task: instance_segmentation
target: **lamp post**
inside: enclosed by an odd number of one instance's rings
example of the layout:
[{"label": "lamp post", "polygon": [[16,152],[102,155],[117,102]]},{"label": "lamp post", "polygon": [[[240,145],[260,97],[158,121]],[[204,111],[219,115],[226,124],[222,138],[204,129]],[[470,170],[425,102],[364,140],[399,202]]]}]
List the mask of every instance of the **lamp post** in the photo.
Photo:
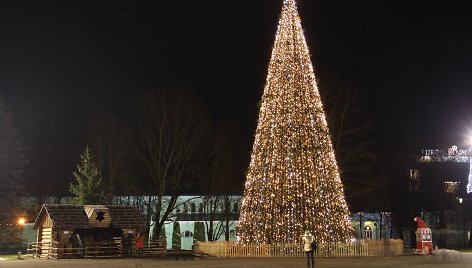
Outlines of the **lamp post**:
[{"label": "lamp post", "polygon": [[20,227],[19,240],[18,245],[18,249],[17,258],[20,259],[21,259],[22,249],[22,237],[23,227],[26,222],[25,218],[21,217],[18,219],[18,223]]},{"label": "lamp post", "polygon": [[465,205],[465,201],[462,197],[457,199],[460,205],[461,213],[462,211],[463,229],[463,246],[465,249],[466,245],[466,230],[465,232],[466,226],[466,218]]}]

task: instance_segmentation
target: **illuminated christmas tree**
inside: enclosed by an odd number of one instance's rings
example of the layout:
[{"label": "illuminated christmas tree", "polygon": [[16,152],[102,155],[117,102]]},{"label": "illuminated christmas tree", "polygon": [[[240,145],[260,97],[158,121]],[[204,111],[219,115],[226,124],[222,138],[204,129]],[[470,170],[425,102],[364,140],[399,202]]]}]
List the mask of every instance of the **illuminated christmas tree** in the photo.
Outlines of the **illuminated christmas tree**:
[{"label": "illuminated christmas tree", "polygon": [[240,242],[245,243],[299,243],[304,230],[310,230],[318,242],[347,242],[352,236],[352,227],[346,202],[323,108],[317,87],[308,49],[294,0],[284,0],[270,62],[259,115],[258,124],[246,181],[240,220]]}]

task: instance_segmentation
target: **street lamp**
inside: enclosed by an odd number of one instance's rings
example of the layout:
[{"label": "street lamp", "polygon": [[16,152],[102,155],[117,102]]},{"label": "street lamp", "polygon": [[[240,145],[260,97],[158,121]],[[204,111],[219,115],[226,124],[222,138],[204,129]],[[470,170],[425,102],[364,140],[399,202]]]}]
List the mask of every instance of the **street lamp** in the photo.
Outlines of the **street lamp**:
[{"label": "street lamp", "polygon": [[21,259],[22,249],[22,238],[23,226],[25,225],[26,221],[24,217],[20,217],[18,220],[18,223],[20,227],[19,240],[17,258],[20,259]]},{"label": "street lamp", "polygon": [[466,229],[466,214],[467,216],[466,209],[466,200],[463,198],[458,198],[458,202],[459,202],[462,213],[463,227],[463,246],[465,249],[466,245],[466,236],[467,238]]}]

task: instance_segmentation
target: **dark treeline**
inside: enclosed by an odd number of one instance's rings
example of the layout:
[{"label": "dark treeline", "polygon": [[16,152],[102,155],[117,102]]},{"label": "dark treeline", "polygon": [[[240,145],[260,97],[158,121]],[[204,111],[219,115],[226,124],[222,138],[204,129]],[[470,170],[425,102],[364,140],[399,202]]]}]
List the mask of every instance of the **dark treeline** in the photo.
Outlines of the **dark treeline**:
[{"label": "dark treeline", "polygon": [[392,173],[388,174],[381,158],[374,149],[375,145],[371,138],[375,126],[368,112],[366,98],[359,94],[360,90],[357,81],[352,78],[343,78],[331,69],[318,70],[318,86],[325,111],[334,149],[345,191],[345,195],[351,212],[370,210],[375,211],[383,211],[391,209],[390,183]]},{"label": "dark treeline", "polygon": [[[22,195],[38,197],[41,204],[41,197],[53,196],[59,198],[71,195],[68,187],[75,179],[72,174],[80,160],[80,155],[88,145],[100,167],[106,195],[142,195],[159,193],[168,194],[174,191],[184,194],[207,194],[220,191],[225,193],[242,194],[245,176],[253,140],[248,137],[247,128],[207,109],[196,94],[181,87],[163,87],[159,90],[139,91],[131,96],[112,96],[112,100],[96,99],[81,102],[85,105],[79,109],[64,104],[45,105],[44,101],[38,114],[34,112],[36,105],[29,105],[25,102],[15,107],[22,137],[28,149],[26,153],[30,161],[25,169],[26,186]],[[355,82],[343,82],[350,80],[337,77],[334,72],[320,72],[318,76],[318,85],[322,97],[347,198],[351,210],[358,211],[366,208],[378,210],[389,208],[389,196],[385,194],[389,180],[372,149],[375,145],[369,140],[372,125],[367,117],[363,98],[356,93],[360,91]],[[163,148],[163,143],[181,150],[178,157],[180,162],[173,167],[164,170],[156,164],[156,159],[167,161],[156,148]],[[169,176],[178,183],[172,190],[166,182],[165,188],[157,183],[155,177]],[[209,183],[216,184],[222,182],[223,187],[210,187]],[[167,140],[156,140],[157,133]],[[56,114],[48,120],[47,115]],[[52,108],[58,112],[52,113]]]},{"label": "dark treeline", "polygon": [[[104,195],[110,200],[113,195],[147,195],[160,196],[234,194],[239,195],[243,193],[243,185],[253,140],[248,138],[247,129],[223,116],[208,110],[195,93],[180,87],[163,87],[158,90],[140,91],[131,96],[112,96],[109,102],[104,99],[94,99],[81,102],[83,106],[77,109],[64,103],[48,106],[44,101],[40,104],[30,105],[25,102],[15,107],[21,136],[27,148],[25,154],[29,160],[24,173],[25,183],[20,195],[38,197],[40,205],[43,197],[61,197],[71,196],[70,185],[75,179],[73,174],[80,160],[80,155],[88,147],[100,169]],[[318,85],[322,97],[348,203],[352,211],[390,209],[389,183],[394,179],[387,166],[381,165],[381,160],[371,149],[376,146],[369,139],[372,126],[366,114],[365,105],[355,82],[338,78],[335,73],[321,72],[318,76]],[[45,109],[35,113],[39,105]],[[53,115],[49,120],[45,115]]]},{"label": "dark treeline", "polygon": [[13,204],[17,204],[17,199],[24,191],[25,180],[23,174],[25,165],[28,161],[25,154],[25,147],[19,138],[19,133],[13,124],[13,117],[9,109],[4,103],[0,96],[0,209],[0,248],[10,244],[18,244],[20,238],[17,222],[19,215],[18,207]]},{"label": "dark treeline", "polygon": [[[25,177],[27,182],[22,196],[32,196],[40,198],[49,196],[58,197],[70,196],[69,184],[75,180],[72,174],[80,160],[80,155],[87,146],[100,166],[102,178],[106,186],[105,193],[109,195],[146,195],[158,192],[169,194],[174,190],[182,194],[204,194],[209,188],[205,180],[216,172],[222,175],[217,179],[224,181],[224,185],[231,185],[225,192],[241,195],[245,169],[249,158],[249,146],[240,133],[239,127],[235,123],[219,118],[212,118],[203,106],[196,95],[187,90],[177,87],[153,91],[143,91],[114,106],[105,104],[99,109],[87,111],[79,117],[57,122],[55,129],[44,117],[36,119],[47,122],[43,125],[19,123],[26,129],[33,129],[38,136],[24,135],[28,148],[27,152],[30,162],[26,167]],[[178,180],[176,189],[164,188],[155,181],[156,176],[169,176],[169,180]],[[214,157],[220,157],[221,151],[232,157],[225,156],[225,160],[214,161]],[[28,111],[22,110],[19,118],[25,118]],[[225,176],[213,169],[226,169]],[[166,170],[160,169],[162,163],[168,166]],[[63,113],[68,114],[66,109]]]}]

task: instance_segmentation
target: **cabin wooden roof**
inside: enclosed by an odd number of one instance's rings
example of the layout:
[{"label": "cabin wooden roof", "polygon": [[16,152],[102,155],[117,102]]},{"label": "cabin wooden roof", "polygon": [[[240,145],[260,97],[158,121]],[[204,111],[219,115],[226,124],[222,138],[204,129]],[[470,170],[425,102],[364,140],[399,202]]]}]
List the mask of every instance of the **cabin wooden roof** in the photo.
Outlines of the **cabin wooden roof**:
[{"label": "cabin wooden roof", "polygon": [[139,212],[135,206],[117,205],[113,206],[108,206],[110,214],[112,220],[111,223],[111,227],[124,229],[129,228],[142,228],[146,226],[146,221],[143,215]]},{"label": "cabin wooden roof", "polygon": [[[61,229],[85,229],[92,228],[90,225],[89,218],[86,213],[86,206],[78,205],[68,205],[48,204],[44,204],[39,213],[34,224],[33,228],[36,229],[40,227],[45,217],[49,216],[53,224],[53,227]],[[135,206],[118,205],[111,205],[109,206],[105,206],[110,214],[111,222],[110,227],[123,229],[130,228],[145,228],[146,222],[142,214],[137,209]]]},{"label": "cabin wooden roof", "polygon": [[44,204],[41,209],[38,215],[34,224],[33,228],[38,228],[40,224],[41,224],[45,217],[49,216],[53,222],[53,226],[63,229],[88,228],[88,219],[82,206],[74,205],[66,205],[48,204]]}]

